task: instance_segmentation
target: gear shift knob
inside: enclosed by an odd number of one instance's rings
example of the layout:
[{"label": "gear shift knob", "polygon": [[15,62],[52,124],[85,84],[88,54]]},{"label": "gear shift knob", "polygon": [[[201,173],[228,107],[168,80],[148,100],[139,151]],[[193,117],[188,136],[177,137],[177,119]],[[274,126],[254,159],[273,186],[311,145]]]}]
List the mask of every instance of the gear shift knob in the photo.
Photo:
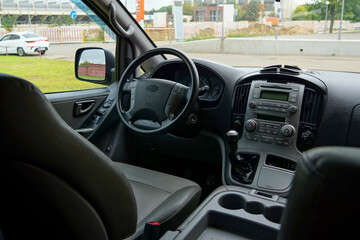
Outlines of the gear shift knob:
[{"label": "gear shift knob", "polygon": [[231,130],[226,133],[226,134],[230,150],[231,157],[233,157],[237,155],[237,148],[238,148],[237,144],[239,139],[239,135],[238,132],[234,131],[235,130]]}]

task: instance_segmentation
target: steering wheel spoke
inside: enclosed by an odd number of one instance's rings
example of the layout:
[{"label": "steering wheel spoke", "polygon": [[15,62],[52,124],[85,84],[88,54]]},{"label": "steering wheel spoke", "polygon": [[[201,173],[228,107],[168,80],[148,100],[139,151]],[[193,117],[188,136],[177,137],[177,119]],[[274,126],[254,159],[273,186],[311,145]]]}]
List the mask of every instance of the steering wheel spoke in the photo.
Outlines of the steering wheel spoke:
[{"label": "steering wheel spoke", "polygon": [[135,79],[134,79],[130,81],[126,81],[123,86],[122,91],[125,92],[131,92],[131,93],[135,91],[137,85],[139,80]]},{"label": "steering wheel spoke", "polygon": [[182,102],[186,102],[188,100],[188,96],[189,88],[181,84],[177,83],[173,88],[167,100],[166,105],[164,110],[165,114],[168,118],[168,119],[173,120],[176,116],[177,110],[179,106]]}]

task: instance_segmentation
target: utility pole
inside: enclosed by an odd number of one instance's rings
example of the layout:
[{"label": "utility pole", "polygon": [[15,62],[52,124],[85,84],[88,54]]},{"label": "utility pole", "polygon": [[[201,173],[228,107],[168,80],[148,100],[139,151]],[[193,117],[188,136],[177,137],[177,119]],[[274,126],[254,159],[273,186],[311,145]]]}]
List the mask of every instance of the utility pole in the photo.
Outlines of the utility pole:
[{"label": "utility pole", "polygon": [[216,22],[219,22],[219,0],[216,0],[216,16],[215,14],[216,18]]},{"label": "utility pole", "polygon": [[222,9],[222,38],[226,37],[225,36],[224,21],[224,0],[221,2],[223,2]]},{"label": "utility pole", "polygon": [[343,0],[342,3],[341,19],[340,23],[339,32],[338,40],[341,40],[342,26],[343,17],[344,9],[345,0]]},{"label": "utility pole", "polygon": [[28,17],[29,25],[31,25],[31,21],[30,12],[30,0],[27,1],[28,5]]},{"label": "utility pole", "polygon": [[326,1],[326,12],[325,21],[325,25],[324,34],[326,34],[327,25],[327,21],[328,9],[329,1]]}]

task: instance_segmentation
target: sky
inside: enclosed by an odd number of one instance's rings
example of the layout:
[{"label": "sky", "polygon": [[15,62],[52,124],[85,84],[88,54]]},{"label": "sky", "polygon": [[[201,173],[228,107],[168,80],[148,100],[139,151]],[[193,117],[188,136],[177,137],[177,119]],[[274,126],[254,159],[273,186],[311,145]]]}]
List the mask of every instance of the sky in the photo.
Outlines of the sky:
[{"label": "sky", "polygon": [[[172,5],[172,0],[144,0],[145,7],[144,7],[146,11],[153,9],[158,9],[164,6]],[[135,10],[136,0],[120,0],[128,9],[131,12],[135,12]],[[312,2],[314,1],[312,0],[294,0],[300,5],[307,3]]]}]

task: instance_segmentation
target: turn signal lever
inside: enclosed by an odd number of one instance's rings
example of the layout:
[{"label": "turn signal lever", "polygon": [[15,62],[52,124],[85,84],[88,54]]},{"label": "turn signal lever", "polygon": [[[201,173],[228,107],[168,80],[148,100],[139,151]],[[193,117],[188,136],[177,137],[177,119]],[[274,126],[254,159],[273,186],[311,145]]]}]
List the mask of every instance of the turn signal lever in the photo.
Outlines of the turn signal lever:
[{"label": "turn signal lever", "polygon": [[236,180],[242,183],[246,184],[250,184],[253,180],[249,178],[253,171],[252,166],[245,158],[241,157],[242,156],[238,154],[238,148],[237,144],[239,139],[239,133],[233,130],[231,130],[226,133],[229,149],[229,159],[231,164],[232,170],[231,168],[232,177]]}]

